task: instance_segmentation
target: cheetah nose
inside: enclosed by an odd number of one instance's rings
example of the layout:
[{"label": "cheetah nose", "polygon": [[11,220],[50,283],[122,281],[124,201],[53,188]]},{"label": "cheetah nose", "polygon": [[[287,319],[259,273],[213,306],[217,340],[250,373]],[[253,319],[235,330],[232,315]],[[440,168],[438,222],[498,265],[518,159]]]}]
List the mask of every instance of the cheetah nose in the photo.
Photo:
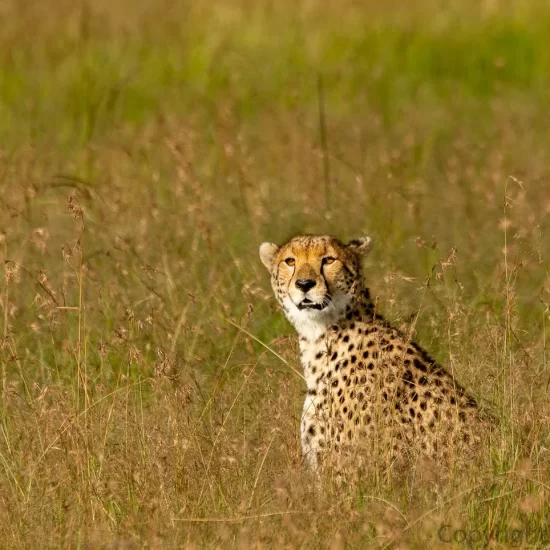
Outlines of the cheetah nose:
[{"label": "cheetah nose", "polygon": [[303,291],[305,293],[316,285],[316,281],[311,279],[300,279],[295,282],[296,287]]}]

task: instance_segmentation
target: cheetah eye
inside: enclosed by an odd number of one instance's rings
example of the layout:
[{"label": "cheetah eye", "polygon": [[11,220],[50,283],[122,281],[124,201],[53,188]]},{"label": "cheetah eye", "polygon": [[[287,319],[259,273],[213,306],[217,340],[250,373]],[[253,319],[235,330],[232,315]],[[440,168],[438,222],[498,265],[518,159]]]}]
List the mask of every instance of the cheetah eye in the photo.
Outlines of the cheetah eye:
[{"label": "cheetah eye", "polygon": [[324,258],[323,259],[323,264],[325,264],[329,265],[335,262],[336,260],[335,258],[331,257],[326,257]]},{"label": "cheetah eye", "polygon": [[294,266],[295,264],[295,259],[293,258],[287,258],[283,261],[289,266]]}]

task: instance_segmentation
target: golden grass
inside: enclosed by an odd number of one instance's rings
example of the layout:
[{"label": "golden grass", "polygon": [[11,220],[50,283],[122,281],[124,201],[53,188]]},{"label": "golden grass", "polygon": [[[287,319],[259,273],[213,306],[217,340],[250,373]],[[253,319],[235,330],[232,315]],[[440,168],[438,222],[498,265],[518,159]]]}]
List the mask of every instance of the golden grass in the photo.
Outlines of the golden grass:
[{"label": "golden grass", "polygon": [[[368,13],[353,4],[300,3],[300,10],[229,8],[205,1],[192,10],[175,6],[164,15],[143,3],[133,12],[123,3],[74,6],[59,2],[49,11],[29,2],[17,12],[11,3],[1,5],[11,15],[2,40],[0,106],[6,125],[0,129],[0,253],[5,272],[1,289],[0,544],[5,547],[365,548],[481,547],[489,540],[495,548],[547,541],[549,477],[547,327],[550,300],[548,270],[548,135],[541,58],[501,59],[490,40],[465,52],[474,64],[456,67],[440,81],[432,48],[435,2],[409,10],[376,11],[381,33],[369,37],[382,53],[396,48],[393,38],[415,35],[409,63],[365,67],[352,52],[355,40],[361,53],[360,27],[370,28]],[[317,487],[301,460],[298,430],[304,389],[293,332],[276,306],[256,250],[262,240],[281,241],[294,232],[330,232],[342,238],[371,234],[375,243],[364,272],[382,311],[398,325],[415,328],[417,339],[500,417],[502,428],[490,445],[490,457],[442,484],[422,464],[404,477],[387,479],[379,469],[361,483],[341,490]],[[537,10],[495,3],[478,36],[506,31],[528,53],[545,26]],[[330,21],[342,5],[343,17],[355,22],[353,40],[340,45],[339,25]],[[320,139],[317,74],[323,74],[326,138]],[[508,63],[506,77],[478,68],[494,54],[497,63]],[[437,41],[456,45],[459,39],[444,24]],[[180,61],[186,63],[183,76],[172,72]],[[301,24],[285,26],[299,12]]]}]

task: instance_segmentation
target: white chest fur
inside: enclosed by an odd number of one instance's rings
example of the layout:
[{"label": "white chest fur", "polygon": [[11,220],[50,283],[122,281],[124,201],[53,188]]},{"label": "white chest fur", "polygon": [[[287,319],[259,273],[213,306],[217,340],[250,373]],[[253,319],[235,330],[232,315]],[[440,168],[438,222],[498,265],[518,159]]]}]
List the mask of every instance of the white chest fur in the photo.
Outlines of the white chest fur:
[{"label": "white chest fur", "polygon": [[350,296],[344,295],[335,297],[332,302],[322,310],[305,309],[301,310],[297,308],[288,296],[283,302],[284,309],[287,317],[293,325],[300,336],[309,342],[313,343],[326,332],[327,328],[333,324],[341,318],[351,300]]}]

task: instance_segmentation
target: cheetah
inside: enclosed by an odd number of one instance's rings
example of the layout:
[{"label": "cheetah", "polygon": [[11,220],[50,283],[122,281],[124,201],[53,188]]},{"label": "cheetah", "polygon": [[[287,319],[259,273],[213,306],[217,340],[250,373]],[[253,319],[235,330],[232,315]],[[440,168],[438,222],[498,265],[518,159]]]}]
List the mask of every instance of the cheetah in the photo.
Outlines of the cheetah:
[{"label": "cheetah", "polygon": [[301,421],[300,433],[303,456],[313,470],[319,474],[347,449],[356,449],[367,461],[373,460],[375,448],[383,446],[385,455],[390,454],[390,460],[414,456],[425,457],[429,460],[447,459],[459,452],[472,453],[481,439],[486,422],[476,400],[466,392],[450,373],[435,362],[424,350],[378,314],[362,277],[361,258],[371,245],[371,238],[365,236],[345,244],[332,236],[296,236],[281,246],[267,242],[260,245],[260,259],[270,272],[273,290],[286,316],[298,332],[301,358],[307,390]]}]

